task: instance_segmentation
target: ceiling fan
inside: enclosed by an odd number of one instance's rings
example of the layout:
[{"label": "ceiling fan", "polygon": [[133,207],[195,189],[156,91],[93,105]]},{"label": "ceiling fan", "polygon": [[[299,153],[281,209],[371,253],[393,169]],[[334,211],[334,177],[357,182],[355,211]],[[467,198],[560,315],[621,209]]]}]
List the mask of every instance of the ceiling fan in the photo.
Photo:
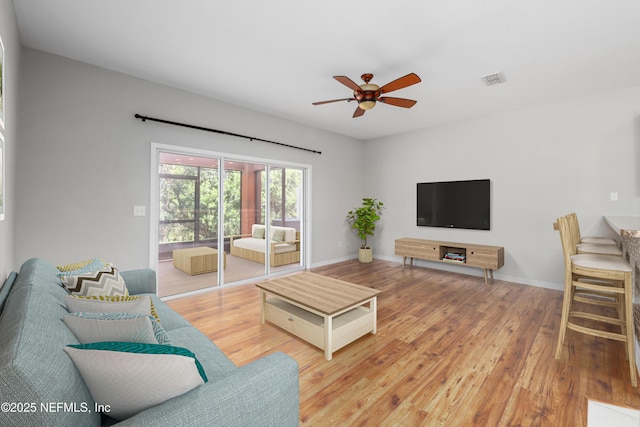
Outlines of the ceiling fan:
[{"label": "ceiling fan", "polygon": [[381,97],[381,95],[410,86],[422,81],[414,72],[395,80],[381,87],[369,82],[373,78],[373,74],[362,74],[361,78],[366,83],[358,85],[348,77],[344,76],[333,76],[336,80],[354,91],[352,98],[345,98],[311,103],[314,105],[320,105],[333,102],[346,101],[350,102],[354,100],[358,102],[358,106],[353,114],[353,118],[362,116],[366,110],[373,109],[378,101],[387,104],[405,108],[411,108],[418,101],[401,98],[389,97]]}]

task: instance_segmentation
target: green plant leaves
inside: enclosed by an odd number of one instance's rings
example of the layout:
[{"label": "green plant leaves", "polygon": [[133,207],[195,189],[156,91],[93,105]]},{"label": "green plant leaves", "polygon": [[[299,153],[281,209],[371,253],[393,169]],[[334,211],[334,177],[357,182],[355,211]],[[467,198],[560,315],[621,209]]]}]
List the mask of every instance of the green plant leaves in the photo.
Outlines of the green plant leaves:
[{"label": "green plant leaves", "polygon": [[359,237],[364,242],[363,245],[367,246],[367,236],[373,236],[376,227],[376,223],[380,218],[384,204],[376,199],[372,198],[362,198],[362,207],[355,208],[348,212],[347,217],[348,222],[351,224],[351,228],[356,229]]}]

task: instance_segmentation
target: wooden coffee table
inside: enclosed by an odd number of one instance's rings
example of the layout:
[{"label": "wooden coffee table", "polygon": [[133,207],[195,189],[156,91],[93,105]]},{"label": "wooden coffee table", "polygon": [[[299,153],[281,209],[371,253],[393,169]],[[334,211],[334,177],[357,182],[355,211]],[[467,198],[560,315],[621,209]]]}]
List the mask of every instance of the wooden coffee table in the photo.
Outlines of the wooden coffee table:
[{"label": "wooden coffee table", "polygon": [[306,272],[275,279],[255,284],[260,289],[261,309],[261,323],[268,321],[297,336],[317,347],[324,350],[326,359],[331,361],[334,352],[368,333],[376,334],[377,296],[380,291],[310,272]]}]

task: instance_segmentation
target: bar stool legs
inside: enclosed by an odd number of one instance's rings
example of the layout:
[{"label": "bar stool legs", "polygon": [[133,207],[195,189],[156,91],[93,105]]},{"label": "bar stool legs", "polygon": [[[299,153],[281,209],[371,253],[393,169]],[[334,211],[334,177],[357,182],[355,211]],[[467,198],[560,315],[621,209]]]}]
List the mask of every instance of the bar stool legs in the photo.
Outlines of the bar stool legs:
[{"label": "bar stool legs", "polygon": [[[566,216],[556,220],[560,232],[565,264],[565,284],[560,328],[555,357],[559,360],[561,356],[567,329],[593,336],[621,341],[625,343],[632,386],[637,387],[637,376],[635,358],[632,289],[632,269],[624,259],[607,255],[585,254],[577,254],[576,246],[571,235],[569,220]],[[583,303],[606,308],[597,314],[590,311],[583,311],[579,305]],[[591,327],[591,323],[608,324],[619,328],[620,332],[611,332],[602,328]],[[615,316],[605,315],[613,308],[616,312]]]}]

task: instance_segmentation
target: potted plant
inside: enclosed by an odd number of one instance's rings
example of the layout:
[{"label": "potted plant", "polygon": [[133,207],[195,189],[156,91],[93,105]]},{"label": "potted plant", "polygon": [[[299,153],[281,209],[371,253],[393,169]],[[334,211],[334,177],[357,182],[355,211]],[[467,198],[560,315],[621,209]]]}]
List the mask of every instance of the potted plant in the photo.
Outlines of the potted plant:
[{"label": "potted plant", "polygon": [[365,263],[371,262],[373,258],[372,255],[372,247],[367,242],[367,236],[373,236],[376,227],[376,223],[380,218],[381,212],[384,204],[376,199],[370,198],[363,198],[361,207],[355,208],[348,212],[347,217],[348,222],[351,224],[351,228],[356,229],[358,235],[362,241],[359,251],[359,261]]}]

